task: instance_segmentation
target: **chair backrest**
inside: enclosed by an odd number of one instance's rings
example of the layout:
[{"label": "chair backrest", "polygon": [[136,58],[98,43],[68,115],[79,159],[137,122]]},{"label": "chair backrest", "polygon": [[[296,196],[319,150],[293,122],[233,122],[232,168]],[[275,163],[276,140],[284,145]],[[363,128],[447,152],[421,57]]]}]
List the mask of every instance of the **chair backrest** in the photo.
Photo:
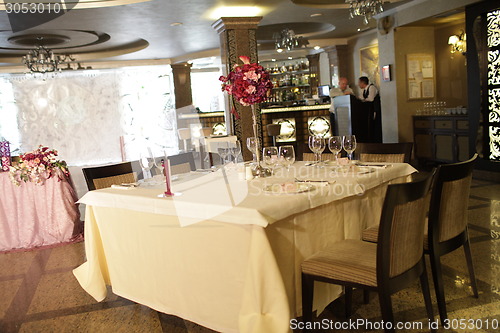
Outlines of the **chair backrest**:
[{"label": "chair backrest", "polygon": [[[314,153],[303,153],[302,156],[302,161],[313,161],[315,160],[315,156]],[[330,160],[334,160],[334,155],[330,153],[325,153],[323,154],[322,155],[322,161]]]},{"label": "chair backrest", "polygon": [[472,158],[466,161],[458,163],[442,165],[438,167],[433,188],[429,213],[429,221],[428,228],[429,240],[430,246],[434,246],[439,242],[443,242],[451,239],[457,236],[466,230],[467,224],[467,213],[470,187],[474,165],[478,155],[476,153]]},{"label": "chair backrest", "polygon": [[430,189],[433,173],[426,177],[416,181],[407,183],[389,185],[387,191],[383,207],[379,229],[379,237],[377,245],[377,277],[379,282],[397,277],[415,267],[420,261],[423,255],[424,226],[428,203],[425,198]]},{"label": "chair backrest", "polygon": [[127,162],[123,163],[96,167],[84,168],[82,170],[89,190],[94,190],[104,188],[123,183],[128,183],[136,181],[136,176],[133,170],[131,162]]},{"label": "chair backrest", "polygon": [[[167,156],[170,162],[171,170],[171,175],[176,174],[187,173],[191,171],[195,171],[196,167],[194,159],[192,152],[188,152],[186,153],[182,153],[177,155]],[[156,157],[156,162],[159,166],[161,163],[162,157]]]},{"label": "chair backrest", "polygon": [[355,151],[356,157],[360,160],[364,162],[377,162],[400,163],[410,163],[413,143],[409,142],[410,143],[358,143]]}]

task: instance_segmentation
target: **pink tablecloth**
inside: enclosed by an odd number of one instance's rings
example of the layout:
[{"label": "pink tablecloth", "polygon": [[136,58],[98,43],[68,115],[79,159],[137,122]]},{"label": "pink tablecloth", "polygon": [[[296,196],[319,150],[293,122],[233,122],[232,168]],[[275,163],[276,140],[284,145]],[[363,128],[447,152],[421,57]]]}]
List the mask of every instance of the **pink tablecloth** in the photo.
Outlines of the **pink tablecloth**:
[{"label": "pink tablecloth", "polygon": [[59,181],[57,177],[48,179],[44,185],[36,185],[30,182],[22,183],[19,187],[11,183],[8,172],[0,172],[0,251],[6,251],[14,249],[27,248],[56,244],[68,241],[80,232],[80,214],[76,203],[76,193],[68,180]]}]

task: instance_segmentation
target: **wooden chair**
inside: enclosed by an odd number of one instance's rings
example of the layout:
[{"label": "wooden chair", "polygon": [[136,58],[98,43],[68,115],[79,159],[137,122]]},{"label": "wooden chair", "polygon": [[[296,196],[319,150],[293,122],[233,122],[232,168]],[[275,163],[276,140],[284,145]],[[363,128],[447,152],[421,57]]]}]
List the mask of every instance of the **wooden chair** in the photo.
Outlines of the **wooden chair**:
[{"label": "wooden chair", "polygon": [[[314,153],[310,150],[307,144],[299,144],[297,150],[296,154],[297,160],[302,161],[315,161],[315,157]],[[334,160],[334,158],[333,154],[329,153],[328,152],[328,147],[326,147],[324,152],[322,155],[322,161],[331,160],[329,161]]]},{"label": "wooden chair", "polygon": [[410,163],[413,145],[410,141],[409,143],[358,143],[355,152],[356,159],[365,162],[377,162],[400,163]]},{"label": "wooden chair", "polygon": [[[472,173],[477,154],[475,154],[469,161],[452,164],[442,165],[438,167],[431,196],[427,231],[424,240],[424,251],[430,258],[432,271],[441,322],[447,319],[447,314],[442,277],[442,271],[440,257],[463,246],[474,296],[478,297],[477,285],[473,265],[467,223],[467,211]],[[370,227],[363,232],[363,240],[370,242],[378,242],[378,227]]]},{"label": "wooden chair", "polygon": [[[302,262],[302,298],[303,318],[304,322],[312,321],[312,306],[314,287],[314,281],[345,285],[346,316],[350,316],[352,292],[352,287],[378,291],[382,317],[385,322],[394,322],[391,299],[392,294],[409,286],[415,279],[419,277],[429,320],[433,321],[433,313],[423,251],[423,244],[426,203],[425,197],[428,193],[431,181],[431,176],[416,182],[389,185],[383,207],[380,223],[380,239],[377,244],[365,242],[358,240],[345,240],[336,243],[331,247]],[[394,332],[394,329],[387,329],[386,332]]]},{"label": "wooden chair", "polygon": [[136,181],[136,175],[133,171],[132,162],[126,162],[124,163],[116,164],[96,167],[84,168],[82,169],[89,191],[110,187],[113,185],[117,185],[123,183],[130,183]]},{"label": "wooden chair", "polygon": [[[191,151],[186,153],[182,153],[177,155],[167,156],[170,162],[171,170],[171,175],[178,174],[187,173],[191,171],[195,171],[196,169],[194,157]],[[160,157],[155,158],[157,164],[160,165],[162,159],[164,158]]]}]

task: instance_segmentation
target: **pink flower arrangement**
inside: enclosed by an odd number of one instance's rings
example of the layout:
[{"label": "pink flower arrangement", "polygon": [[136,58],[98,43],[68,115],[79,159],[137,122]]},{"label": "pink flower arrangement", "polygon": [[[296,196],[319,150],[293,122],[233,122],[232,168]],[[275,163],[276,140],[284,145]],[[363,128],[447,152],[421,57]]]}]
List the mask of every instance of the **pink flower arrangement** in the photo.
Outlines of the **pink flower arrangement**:
[{"label": "pink flower arrangement", "polygon": [[57,150],[50,149],[41,145],[36,150],[20,155],[20,162],[16,165],[10,167],[10,178],[13,183],[19,186],[22,181],[26,182],[30,181],[41,186],[45,181],[53,176],[57,175],[60,181],[62,179],[61,174],[68,177],[69,173],[66,162],[57,159],[58,154]]},{"label": "pink flower arrangement", "polygon": [[239,58],[243,63],[243,65],[235,65],[233,69],[227,77],[222,76],[218,79],[223,82],[222,86],[222,90],[235,97],[235,98],[242,106],[247,106],[263,102],[269,97],[269,93],[273,86],[268,72],[263,67],[256,63],[250,63],[250,58],[246,56],[240,56]]}]

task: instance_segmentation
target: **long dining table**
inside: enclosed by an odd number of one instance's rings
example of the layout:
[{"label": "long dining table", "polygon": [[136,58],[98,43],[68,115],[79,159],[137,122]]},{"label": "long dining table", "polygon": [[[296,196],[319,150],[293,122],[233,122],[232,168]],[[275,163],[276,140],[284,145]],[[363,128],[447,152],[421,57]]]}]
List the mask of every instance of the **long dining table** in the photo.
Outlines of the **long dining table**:
[{"label": "long dining table", "polygon": [[[290,319],[301,315],[301,264],[304,259],[340,240],[361,238],[362,230],[378,223],[387,185],[392,181],[406,177],[417,170],[405,163],[348,168],[316,167],[297,161],[289,170],[279,169],[273,177],[246,181],[236,166],[232,165],[210,173],[193,172],[179,176],[173,182],[174,197],[163,198],[164,184],[150,180],[135,188],[123,187],[105,189],[88,192],[79,202],[86,205],[85,230],[85,245],[87,261],[73,271],[82,288],[98,301],[104,300],[107,294],[107,284],[111,286],[113,293],[161,312],[178,316],[214,330],[224,332],[290,332]],[[316,283],[313,307],[319,312],[343,292],[339,286]]]}]

